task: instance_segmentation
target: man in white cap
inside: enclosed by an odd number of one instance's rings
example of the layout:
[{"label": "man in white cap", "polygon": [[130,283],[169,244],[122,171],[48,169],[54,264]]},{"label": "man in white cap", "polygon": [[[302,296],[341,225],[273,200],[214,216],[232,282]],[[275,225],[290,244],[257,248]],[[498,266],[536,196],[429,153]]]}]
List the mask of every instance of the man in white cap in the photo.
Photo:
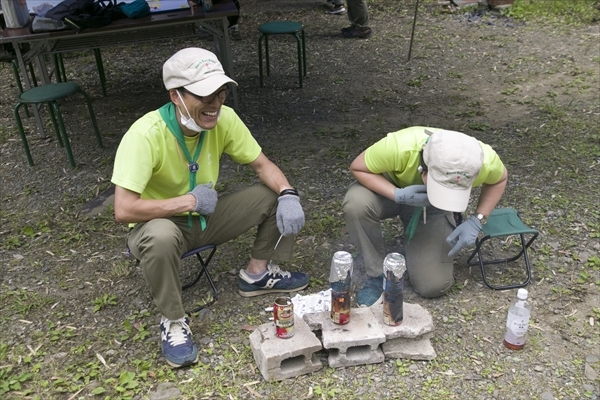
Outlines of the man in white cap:
[{"label": "man in white cap", "polygon": [[[417,293],[424,297],[438,297],[447,292],[453,284],[453,257],[463,246],[473,244],[487,218],[503,195],[507,181],[507,171],[497,154],[490,146],[462,133],[434,128],[416,126],[391,133],[365,150],[352,162],[350,169],[357,181],[350,186],[343,203],[344,216],[350,237],[362,255],[368,278],[357,294],[357,303],[362,306],[370,306],[378,301],[383,291],[383,276],[384,242],[382,235],[381,220],[399,216],[405,227],[405,247],[407,270],[411,284]],[[481,192],[473,215],[457,227],[453,213],[463,213],[467,208],[472,187],[481,186]]]},{"label": "man in white cap", "polygon": [[[240,295],[248,297],[275,292],[293,292],[305,288],[310,278],[304,273],[283,271],[269,260],[288,261],[292,258],[294,237],[304,225],[304,215],[298,194],[278,167],[266,157],[246,126],[232,109],[224,105],[229,85],[238,85],[224,73],[221,64],[213,53],[200,48],[186,48],[173,55],[163,65],[163,80],[171,101],[138,119],[124,135],[116,154],[112,182],[116,185],[114,210],[116,222],[131,224],[127,242],[129,250],[138,259],[147,285],[155,303],[162,315],[161,322],[162,351],[168,363],[175,367],[190,365],[198,361],[198,353],[182,304],[179,274],[180,256],[193,249],[208,244],[219,245],[235,238],[254,227],[258,227],[247,268],[239,272],[238,287]],[[246,165],[254,170],[262,184],[219,196],[215,190],[218,177],[220,156],[227,153],[235,162]]]}]

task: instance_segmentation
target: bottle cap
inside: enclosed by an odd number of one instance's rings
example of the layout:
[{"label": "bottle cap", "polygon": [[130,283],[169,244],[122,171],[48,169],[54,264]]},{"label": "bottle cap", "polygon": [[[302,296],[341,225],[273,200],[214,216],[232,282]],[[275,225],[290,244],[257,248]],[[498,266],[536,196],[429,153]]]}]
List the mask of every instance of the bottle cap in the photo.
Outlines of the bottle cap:
[{"label": "bottle cap", "polygon": [[334,254],[331,265],[330,271],[330,275],[329,282],[336,282],[341,280],[345,280],[349,273],[351,273],[352,268],[353,264],[353,259],[351,254],[347,252],[343,251],[339,251]]},{"label": "bottle cap", "polygon": [[528,292],[526,289],[522,288],[519,288],[517,294],[518,299],[522,300],[526,300],[528,296]]},{"label": "bottle cap", "polygon": [[383,270],[385,275],[389,271],[393,272],[396,277],[402,277],[406,269],[406,263],[405,259],[403,255],[399,253],[389,253],[385,258],[383,264]]}]

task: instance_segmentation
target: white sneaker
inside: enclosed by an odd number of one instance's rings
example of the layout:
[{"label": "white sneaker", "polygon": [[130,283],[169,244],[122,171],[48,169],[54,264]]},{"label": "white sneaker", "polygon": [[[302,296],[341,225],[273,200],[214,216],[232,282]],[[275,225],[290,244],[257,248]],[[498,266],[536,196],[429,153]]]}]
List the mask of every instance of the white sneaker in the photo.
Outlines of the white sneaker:
[{"label": "white sneaker", "polygon": [[334,4],[331,10],[327,11],[327,14],[333,15],[337,15],[342,14],[346,12],[346,10],[344,6],[340,4],[341,5],[336,5]]}]

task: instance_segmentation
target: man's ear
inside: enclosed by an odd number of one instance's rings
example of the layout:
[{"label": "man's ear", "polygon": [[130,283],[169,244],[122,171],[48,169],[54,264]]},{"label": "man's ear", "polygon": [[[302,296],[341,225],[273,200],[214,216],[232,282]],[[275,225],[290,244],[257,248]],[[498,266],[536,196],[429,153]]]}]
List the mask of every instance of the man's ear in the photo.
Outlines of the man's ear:
[{"label": "man's ear", "polygon": [[176,105],[180,105],[181,100],[179,95],[178,94],[177,89],[170,89],[169,92],[170,100]]}]

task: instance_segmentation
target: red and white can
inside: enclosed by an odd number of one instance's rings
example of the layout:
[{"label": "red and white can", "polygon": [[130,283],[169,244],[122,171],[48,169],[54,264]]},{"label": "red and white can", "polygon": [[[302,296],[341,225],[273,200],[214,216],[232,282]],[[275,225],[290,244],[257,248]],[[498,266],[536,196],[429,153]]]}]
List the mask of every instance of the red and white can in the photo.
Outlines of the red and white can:
[{"label": "red and white can", "polygon": [[293,303],[290,297],[280,297],[275,300],[273,308],[273,315],[277,338],[291,338],[294,334],[294,318]]}]

